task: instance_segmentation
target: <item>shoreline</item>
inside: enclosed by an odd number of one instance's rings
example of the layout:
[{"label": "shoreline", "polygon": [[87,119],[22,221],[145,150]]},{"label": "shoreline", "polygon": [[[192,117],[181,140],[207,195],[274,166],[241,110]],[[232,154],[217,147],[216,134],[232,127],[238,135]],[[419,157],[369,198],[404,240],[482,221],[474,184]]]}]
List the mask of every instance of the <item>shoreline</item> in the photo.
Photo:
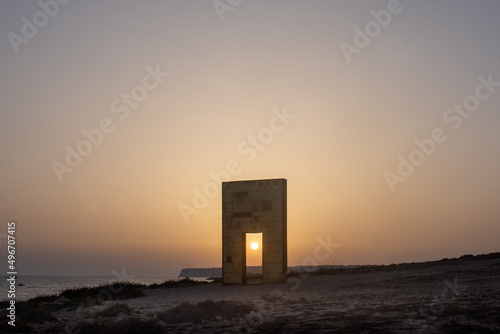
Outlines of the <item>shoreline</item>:
[{"label": "shoreline", "polygon": [[[27,323],[33,333],[49,332],[58,333],[67,333],[92,326],[104,333],[113,326],[127,324],[127,328],[138,326],[150,326],[153,333],[171,332],[186,333],[269,333],[310,331],[327,333],[334,332],[369,332],[385,331],[390,333],[459,331],[463,330],[499,334],[500,312],[500,252],[476,256],[468,255],[455,259],[444,259],[439,261],[382,266],[361,267],[353,269],[320,270],[316,273],[291,275],[286,284],[223,286],[219,283],[199,285],[186,280],[184,285],[156,287],[125,286],[120,292],[134,296],[136,288],[143,293],[127,300],[112,294],[121,288],[116,285],[106,293],[98,290],[88,291],[92,294],[114,297],[99,303],[69,307],[70,299],[63,296],[51,301],[40,301],[40,307],[55,308],[50,313],[53,319],[36,323]],[[231,319],[223,312],[206,319],[171,323],[161,320],[169,310],[184,307],[192,314],[208,300],[232,305],[234,309],[248,305],[252,308],[245,314]],[[118,313],[113,315],[110,310],[119,309],[130,310],[129,314]]]}]

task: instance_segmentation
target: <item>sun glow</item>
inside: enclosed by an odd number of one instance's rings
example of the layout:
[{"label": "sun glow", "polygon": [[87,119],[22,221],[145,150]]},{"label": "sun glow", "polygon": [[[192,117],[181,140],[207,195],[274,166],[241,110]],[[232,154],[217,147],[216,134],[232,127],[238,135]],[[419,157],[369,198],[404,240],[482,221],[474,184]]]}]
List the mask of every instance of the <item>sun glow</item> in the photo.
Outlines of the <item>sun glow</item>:
[{"label": "sun glow", "polygon": [[257,242],[253,242],[251,245],[251,248],[254,250],[258,249],[259,246]]}]

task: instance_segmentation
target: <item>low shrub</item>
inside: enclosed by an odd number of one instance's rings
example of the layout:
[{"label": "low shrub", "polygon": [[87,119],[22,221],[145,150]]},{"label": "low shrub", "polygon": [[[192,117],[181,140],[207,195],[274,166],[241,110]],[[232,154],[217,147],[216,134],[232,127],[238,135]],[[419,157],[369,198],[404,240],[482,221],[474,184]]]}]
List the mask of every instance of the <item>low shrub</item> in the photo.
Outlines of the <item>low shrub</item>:
[{"label": "low shrub", "polygon": [[148,286],[150,289],[165,288],[188,287],[193,286],[210,284],[209,282],[205,281],[197,281],[193,280],[190,278],[186,277],[179,280],[168,280],[162,283],[155,283],[151,284]]},{"label": "low shrub", "polygon": [[102,322],[98,323],[82,322],[77,325],[76,331],[80,334],[135,334],[139,333],[144,334],[158,334],[165,333],[162,327],[158,325],[156,321],[152,320],[144,320],[134,317],[112,322]]},{"label": "low shrub", "polygon": [[75,288],[64,290],[59,296],[69,299],[68,307],[71,309],[75,309],[80,306],[86,306],[101,305],[103,301],[107,301],[116,299],[121,300],[134,298],[144,296],[142,289],[146,286],[143,284],[127,282],[117,282],[110,284],[106,284],[95,287],[89,287]]},{"label": "low shrub", "polygon": [[97,317],[115,317],[121,314],[129,315],[130,313],[134,311],[134,309],[127,304],[125,303],[119,303],[111,305],[104,309],[95,313],[96,318]]},{"label": "low shrub", "polygon": [[40,304],[40,305],[31,306],[28,308],[19,308],[18,317],[28,323],[39,323],[52,322],[56,322],[57,320],[52,314],[51,308],[47,305]]},{"label": "low shrub", "polygon": [[216,316],[219,316],[226,319],[230,319],[243,316],[254,310],[253,305],[234,301],[224,301],[226,300],[214,301],[209,299],[195,304],[184,302],[166,311],[157,314],[157,318],[167,323],[180,323],[187,322],[200,323],[204,320],[214,320]]}]

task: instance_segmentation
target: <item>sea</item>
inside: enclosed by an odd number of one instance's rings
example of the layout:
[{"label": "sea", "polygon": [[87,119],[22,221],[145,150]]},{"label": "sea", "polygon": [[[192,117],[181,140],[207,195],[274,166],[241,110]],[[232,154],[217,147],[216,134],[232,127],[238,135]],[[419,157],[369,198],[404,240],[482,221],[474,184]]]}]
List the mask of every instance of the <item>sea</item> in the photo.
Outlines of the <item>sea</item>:
[{"label": "sea", "polygon": [[[116,282],[120,282],[120,280],[113,276],[26,276],[16,276],[15,297],[15,301],[25,301],[32,298],[44,295],[49,295],[58,294],[67,289],[85,287],[93,287]],[[177,277],[127,277],[127,281],[149,285],[155,283],[161,283],[170,280],[177,280]],[[9,276],[2,275],[0,281],[0,301],[7,300],[10,288],[10,284],[7,280]]]}]

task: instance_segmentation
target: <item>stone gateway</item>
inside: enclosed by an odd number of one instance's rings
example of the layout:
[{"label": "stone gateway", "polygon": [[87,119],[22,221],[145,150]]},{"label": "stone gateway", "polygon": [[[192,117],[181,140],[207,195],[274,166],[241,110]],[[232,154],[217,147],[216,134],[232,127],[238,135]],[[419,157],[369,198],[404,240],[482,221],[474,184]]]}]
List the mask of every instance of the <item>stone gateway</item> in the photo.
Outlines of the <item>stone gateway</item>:
[{"label": "stone gateway", "polygon": [[262,283],[282,283],[286,281],[287,267],[287,179],[268,179],[266,180],[233,181],[222,183],[222,239],[223,243],[222,256],[222,272],[224,285],[239,284],[246,284],[246,233],[262,233]]}]

